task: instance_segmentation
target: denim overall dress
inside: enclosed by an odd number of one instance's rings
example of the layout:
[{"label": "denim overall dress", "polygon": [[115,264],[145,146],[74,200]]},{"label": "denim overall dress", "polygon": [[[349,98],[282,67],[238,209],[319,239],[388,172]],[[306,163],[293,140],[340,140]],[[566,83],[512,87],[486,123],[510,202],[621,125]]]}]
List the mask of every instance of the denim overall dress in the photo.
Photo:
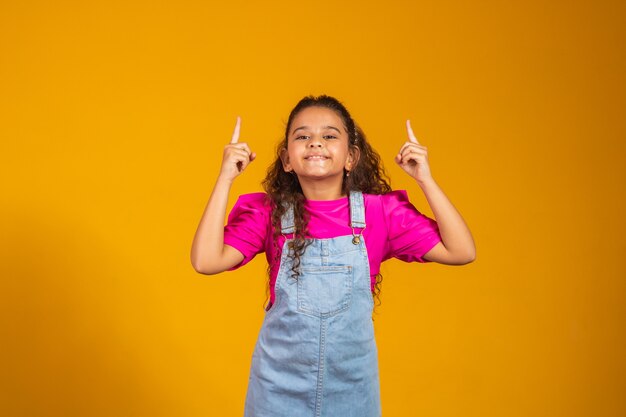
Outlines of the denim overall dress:
[{"label": "denim overall dress", "polygon": [[300,260],[300,275],[294,280],[291,270],[292,263],[288,255],[290,236],[294,231],[293,211],[290,207],[281,219],[282,232],[287,238],[283,248],[279,271],[276,279],[274,303],[266,313],[253,353],[244,417],[381,417],[381,411],[377,352],[372,317],[373,305],[368,257],[363,237],[355,230],[365,228],[364,198],[360,192],[352,192],[349,199],[352,234],[329,239],[313,239]]}]

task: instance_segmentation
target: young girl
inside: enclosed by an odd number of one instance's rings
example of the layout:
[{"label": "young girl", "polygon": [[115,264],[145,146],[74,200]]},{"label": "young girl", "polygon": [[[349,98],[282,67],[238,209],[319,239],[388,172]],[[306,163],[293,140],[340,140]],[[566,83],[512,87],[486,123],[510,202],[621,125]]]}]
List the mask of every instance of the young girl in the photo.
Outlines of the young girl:
[{"label": "young girl", "polygon": [[426,147],[418,143],[407,120],[408,141],[401,146],[395,160],[417,183],[424,193],[437,221],[422,214],[410,203],[405,191],[392,191],[384,176],[378,154],[373,150],[345,107],[337,99],[327,96],[302,98],[291,112],[276,160],[270,167],[263,184],[266,192],[242,195],[229,215],[227,227],[223,227],[230,186],[256,156],[246,143],[239,142],[240,122],[239,117],[230,144],[225,147],[221,170],[193,241],[191,259],[195,271],[204,274],[213,274],[241,267],[260,252],[265,252],[269,265],[269,301],[253,355],[245,407],[246,417],[329,417],[338,416],[379,417],[381,412],[377,355],[372,316],[381,262],[392,257],[412,261],[462,265],[475,260],[475,246],[470,232],[460,215],[431,176]]}]

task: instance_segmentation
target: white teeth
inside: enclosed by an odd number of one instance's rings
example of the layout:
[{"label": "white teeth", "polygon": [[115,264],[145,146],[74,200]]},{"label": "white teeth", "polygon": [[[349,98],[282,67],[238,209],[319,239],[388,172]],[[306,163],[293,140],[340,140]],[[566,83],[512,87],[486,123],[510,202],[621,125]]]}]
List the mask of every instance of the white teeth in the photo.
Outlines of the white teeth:
[{"label": "white teeth", "polygon": [[305,159],[313,159],[318,160],[327,159],[326,157],[322,156],[310,156]]}]

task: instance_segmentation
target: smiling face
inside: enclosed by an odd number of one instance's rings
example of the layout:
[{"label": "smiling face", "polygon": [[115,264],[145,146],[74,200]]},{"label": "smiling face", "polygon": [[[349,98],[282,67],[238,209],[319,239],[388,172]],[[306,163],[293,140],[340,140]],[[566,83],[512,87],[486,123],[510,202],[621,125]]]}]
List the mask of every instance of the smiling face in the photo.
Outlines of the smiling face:
[{"label": "smiling face", "polygon": [[355,162],[355,152],[349,148],[349,137],[341,117],[333,110],[324,107],[314,106],[303,109],[294,117],[288,131],[287,148],[282,151],[281,156],[283,167],[286,172],[295,172],[303,188],[308,184],[316,183],[340,189],[343,181],[344,169],[349,171]]}]

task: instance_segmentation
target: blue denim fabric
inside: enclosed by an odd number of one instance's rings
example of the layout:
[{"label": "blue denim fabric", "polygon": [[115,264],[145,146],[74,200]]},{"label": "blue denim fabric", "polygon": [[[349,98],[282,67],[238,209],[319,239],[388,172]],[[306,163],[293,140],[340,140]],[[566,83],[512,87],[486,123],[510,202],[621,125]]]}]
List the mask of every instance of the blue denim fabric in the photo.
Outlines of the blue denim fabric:
[{"label": "blue denim fabric", "polygon": [[[275,285],[275,302],[266,313],[253,354],[244,417],[381,417],[381,411],[377,351],[372,320],[373,301],[370,284],[369,264],[364,239],[349,235],[328,239],[314,239],[301,258],[301,273],[296,280],[291,275],[291,261],[288,255],[289,238],[285,243],[279,271]],[[364,209],[362,193],[354,192],[350,194],[351,222],[353,227],[364,228]],[[282,219],[282,233],[293,233],[293,212],[289,209]]]}]

